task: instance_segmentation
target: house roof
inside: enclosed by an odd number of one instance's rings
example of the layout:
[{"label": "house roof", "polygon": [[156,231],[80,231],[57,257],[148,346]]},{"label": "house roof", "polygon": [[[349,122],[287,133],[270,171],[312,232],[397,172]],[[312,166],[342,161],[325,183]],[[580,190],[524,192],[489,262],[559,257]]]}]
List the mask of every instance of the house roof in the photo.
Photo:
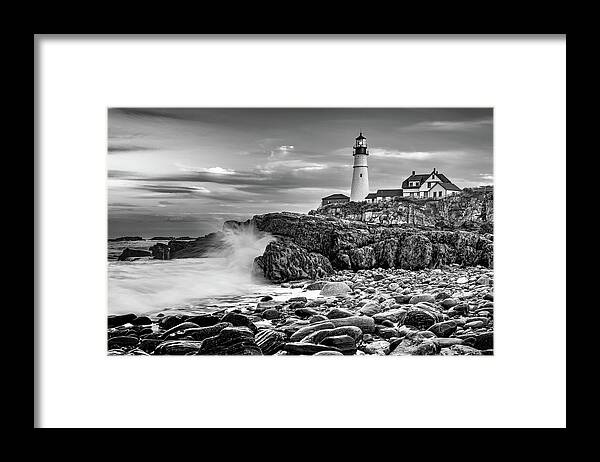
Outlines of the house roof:
[{"label": "house roof", "polygon": [[[420,187],[427,178],[429,178],[434,171],[430,173],[426,174],[418,174],[412,175],[405,179],[402,184],[402,188],[407,189],[412,189],[407,186],[410,181],[418,181]],[[438,173],[440,172],[435,172],[436,176],[444,183],[451,183],[449,179],[445,175]]]},{"label": "house roof", "polygon": [[[449,190],[457,191],[461,191],[461,189],[457,186],[450,182],[443,182],[441,183],[436,183],[438,184],[444,188],[444,189]],[[435,185],[431,187],[433,188]]]},{"label": "house roof", "polygon": [[322,200],[327,199],[349,199],[349,197],[343,194],[333,194],[322,198]]},{"label": "house roof", "polygon": [[377,197],[377,193],[370,193],[364,198],[367,199],[372,199]]},{"label": "house roof", "polygon": [[377,197],[388,197],[401,196],[402,194],[402,189],[379,189],[376,194]]},{"label": "house roof", "polygon": [[410,181],[418,181],[420,186],[430,175],[431,174],[416,174],[410,176],[406,179],[404,180],[402,184],[402,188],[406,189],[410,189],[408,185]]}]

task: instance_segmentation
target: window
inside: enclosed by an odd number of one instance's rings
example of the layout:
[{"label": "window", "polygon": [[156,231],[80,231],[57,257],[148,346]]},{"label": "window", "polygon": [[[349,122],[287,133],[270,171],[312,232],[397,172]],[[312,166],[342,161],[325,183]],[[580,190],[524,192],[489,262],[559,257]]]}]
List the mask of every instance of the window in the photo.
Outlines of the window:
[{"label": "window", "polygon": [[360,176],[362,179],[363,174],[361,172]]}]

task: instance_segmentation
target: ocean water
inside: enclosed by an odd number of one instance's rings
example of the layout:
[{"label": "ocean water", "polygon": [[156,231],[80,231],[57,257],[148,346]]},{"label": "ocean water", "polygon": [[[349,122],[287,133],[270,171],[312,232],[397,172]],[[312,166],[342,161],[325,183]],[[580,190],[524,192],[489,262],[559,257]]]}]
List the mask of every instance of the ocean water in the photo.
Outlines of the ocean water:
[{"label": "ocean water", "polygon": [[261,296],[270,295],[277,299],[283,299],[298,293],[301,289],[283,288],[260,277],[254,277],[251,270],[254,258],[262,254],[268,243],[274,239],[271,235],[256,232],[251,229],[227,231],[226,236],[227,246],[225,250],[209,252],[206,257],[198,258],[167,260],[154,260],[146,257],[133,261],[116,261],[117,256],[127,247],[146,250],[157,242],[165,241],[137,241],[109,242],[108,257],[108,313],[113,314],[127,313],[148,314],[156,314],[160,312],[183,312],[192,314],[203,313],[234,307],[252,306]]}]

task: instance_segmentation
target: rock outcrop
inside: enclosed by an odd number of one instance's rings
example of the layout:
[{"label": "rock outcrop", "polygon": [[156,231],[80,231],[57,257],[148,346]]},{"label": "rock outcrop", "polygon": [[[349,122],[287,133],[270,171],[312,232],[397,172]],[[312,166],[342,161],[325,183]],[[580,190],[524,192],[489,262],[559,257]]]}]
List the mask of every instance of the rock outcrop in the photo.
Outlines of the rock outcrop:
[{"label": "rock outcrop", "polygon": [[125,261],[133,258],[148,257],[153,256],[152,252],[147,250],[137,249],[125,248],[119,256],[117,261]]},{"label": "rock outcrop", "polygon": [[493,233],[493,191],[491,187],[466,188],[459,194],[452,195],[440,200],[403,197],[389,202],[365,203],[352,202],[341,204],[329,204],[308,213],[374,224],[389,225],[411,225],[423,227],[433,227],[439,229],[459,229],[489,233]]}]

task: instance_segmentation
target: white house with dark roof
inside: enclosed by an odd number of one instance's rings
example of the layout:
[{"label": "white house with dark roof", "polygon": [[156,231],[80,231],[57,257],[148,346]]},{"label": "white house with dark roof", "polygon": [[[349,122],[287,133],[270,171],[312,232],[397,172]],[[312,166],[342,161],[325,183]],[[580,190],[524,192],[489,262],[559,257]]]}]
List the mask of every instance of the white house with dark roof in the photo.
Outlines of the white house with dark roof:
[{"label": "white house with dark roof", "polygon": [[444,175],[440,173],[435,168],[430,174],[416,174],[414,170],[411,175],[402,182],[403,197],[432,198],[443,198],[461,191],[459,187],[455,185]]}]

